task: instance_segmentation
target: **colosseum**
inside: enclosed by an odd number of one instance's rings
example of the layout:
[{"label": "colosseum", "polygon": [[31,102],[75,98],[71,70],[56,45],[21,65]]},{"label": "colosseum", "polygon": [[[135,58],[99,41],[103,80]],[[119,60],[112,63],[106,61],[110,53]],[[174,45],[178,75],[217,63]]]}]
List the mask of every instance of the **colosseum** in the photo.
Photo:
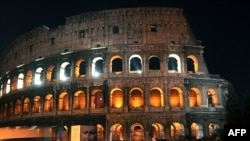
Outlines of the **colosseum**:
[{"label": "colosseum", "polygon": [[210,74],[206,65],[204,55],[204,47],[201,42],[195,38],[182,8],[154,7],[138,7],[136,8],[121,8],[83,13],[75,16],[66,17],[64,24],[51,28],[44,26],[38,27],[20,36],[9,45],[0,58],[0,140],[9,140],[14,139],[19,140],[76,141],[82,140],[85,132],[83,127],[96,127],[89,133],[98,141],[156,141],[179,140],[190,138],[194,139],[209,138],[219,138],[223,127],[226,123],[226,96],[229,82],[217,74]]}]

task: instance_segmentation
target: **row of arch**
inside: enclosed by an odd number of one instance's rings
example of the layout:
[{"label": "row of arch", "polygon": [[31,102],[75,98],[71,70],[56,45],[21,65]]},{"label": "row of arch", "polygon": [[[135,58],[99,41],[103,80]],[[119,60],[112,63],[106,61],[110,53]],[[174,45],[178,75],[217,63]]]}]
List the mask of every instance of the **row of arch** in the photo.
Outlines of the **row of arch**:
[{"label": "row of arch", "polygon": [[[91,73],[93,77],[97,77],[104,72],[104,61],[103,57],[97,57],[92,60],[91,65],[87,60],[83,59],[78,59],[74,64],[66,61],[61,63],[59,67],[60,68],[56,67],[56,64],[50,65],[46,68],[40,66],[33,70],[27,70],[25,74],[22,70],[17,76],[9,76],[8,78],[6,74],[6,80],[0,79],[0,97],[4,94],[8,94],[9,92],[24,88],[24,87],[31,86],[32,84],[36,85],[40,85],[45,82],[51,82],[56,80],[64,81],[70,79],[74,73],[75,78],[80,78],[87,77],[88,72],[88,68],[91,68]],[[129,73],[142,73],[143,69],[142,57],[136,54],[129,57]],[[168,58],[168,73],[181,73],[181,64],[180,57],[176,54],[170,54]],[[124,68],[122,57],[118,55],[116,55],[110,58],[110,67],[111,73],[116,74],[120,74],[124,71],[123,66]],[[161,71],[161,59],[157,56],[154,55],[148,58],[148,69],[155,71]],[[198,68],[198,62],[196,56],[190,55],[187,59],[188,64],[187,71],[190,72],[197,72]]]},{"label": "row of arch", "polygon": [[[79,110],[87,109],[88,108],[93,109],[104,108],[106,104],[111,108],[122,108],[127,105],[131,108],[139,108],[147,106],[151,107],[160,108],[168,105],[171,107],[185,107],[185,96],[183,92],[180,87],[175,87],[171,88],[168,94],[164,94],[162,89],[158,87],[153,87],[149,92],[149,94],[145,94],[141,88],[135,87],[129,90],[129,95],[125,94],[121,88],[115,88],[111,89],[108,96],[105,96],[103,89],[97,88],[93,89],[89,94],[84,90],[77,90],[73,95],[66,91],[59,93],[58,97],[55,97],[53,93],[48,93],[43,97],[37,94],[32,95],[32,97],[26,97],[8,101],[3,102],[1,106],[1,116],[6,117],[9,115],[18,115],[22,113],[26,114],[31,112],[34,113],[45,112],[49,112],[56,108],[58,111]],[[208,95],[202,95],[198,88],[190,88],[188,95],[188,99],[189,107],[201,107],[201,105],[217,106],[219,104],[217,95],[215,89],[208,89],[207,94]],[[208,99],[204,102],[204,96]],[[211,95],[212,100],[209,99]]]},{"label": "row of arch", "polygon": [[[158,139],[165,139],[167,138],[171,140],[179,140],[184,139],[187,133],[185,126],[182,123],[178,122],[174,122],[166,129],[163,127],[165,126],[160,123],[153,123],[150,130],[149,135],[152,140],[152,141],[156,141]],[[202,124],[195,122],[193,122],[188,128],[189,130],[190,127],[191,131],[190,135],[196,139],[200,139],[204,137],[205,135],[206,130],[208,131],[208,136],[212,137],[217,136],[215,137],[219,137],[220,125],[216,123],[212,123],[212,122],[207,125],[204,130],[204,126]],[[141,141],[145,140],[145,130],[142,124],[138,123],[134,123],[130,128],[130,139],[134,141]],[[110,141],[117,140],[123,140],[124,138],[124,128],[122,124],[117,123],[113,125],[112,125],[110,129]],[[165,130],[169,129],[168,130],[168,131]]]},{"label": "row of arch", "polygon": [[[98,141],[104,141],[107,137],[109,141],[118,141],[127,140],[138,141],[149,140],[148,137],[150,138],[150,141],[155,141],[159,139],[164,140],[168,139],[173,140],[179,140],[184,139],[187,134],[186,129],[183,123],[177,122],[172,122],[170,126],[164,126],[163,124],[155,122],[156,123],[152,123],[150,129],[145,129],[145,127],[140,123],[133,123],[131,126],[127,127],[120,123],[115,123],[110,125],[107,130],[109,130],[106,138],[105,134],[106,130],[102,124],[90,125],[92,126],[96,126],[97,131],[96,134]],[[76,136],[77,133],[74,132],[72,128],[77,127],[86,126],[84,125],[63,125],[50,127],[42,126],[42,127],[33,125],[35,126],[28,127],[30,126],[21,127],[23,126],[15,127],[10,127],[0,128],[2,135],[0,139],[7,139],[11,138],[9,135],[10,132],[15,133],[14,138],[20,138],[21,136],[27,138],[35,138],[34,134],[39,135],[40,139],[43,136],[55,138],[59,138],[61,137],[67,140],[72,136]],[[220,137],[219,130],[220,132],[220,125],[216,123],[211,122],[204,126],[197,122],[193,122],[190,126],[191,132],[191,136],[196,139],[201,139],[204,135],[212,137]],[[129,127],[129,130],[125,129]],[[62,131],[58,129],[64,129]],[[148,130],[151,132],[146,131]],[[13,135],[12,138],[13,140]]]}]

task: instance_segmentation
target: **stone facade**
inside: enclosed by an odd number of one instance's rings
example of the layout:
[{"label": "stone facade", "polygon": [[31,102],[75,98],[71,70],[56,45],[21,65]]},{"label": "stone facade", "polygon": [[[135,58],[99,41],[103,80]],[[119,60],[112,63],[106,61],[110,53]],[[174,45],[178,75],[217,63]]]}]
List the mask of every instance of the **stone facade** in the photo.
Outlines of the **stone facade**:
[{"label": "stone facade", "polygon": [[52,131],[50,136],[52,140],[56,138],[57,127],[62,124],[66,127],[64,133],[66,140],[70,140],[72,135],[71,130],[71,125],[96,125],[98,140],[102,141],[115,140],[179,140],[188,136],[192,136],[197,139],[204,137],[218,136],[219,131],[223,130],[226,115],[225,108],[227,89],[227,81],[217,75],[209,74],[203,55],[204,49],[200,41],[196,40],[186,19],[182,9],[161,7],[140,7],[109,10],[85,13],[67,18],[65,24],[51,29],[45,26],[39,27],[23,35],[11,43],[0,60],[0,126],[4,128],[8,126],[34,126],[38,128],[42,126],[51,127]]}]

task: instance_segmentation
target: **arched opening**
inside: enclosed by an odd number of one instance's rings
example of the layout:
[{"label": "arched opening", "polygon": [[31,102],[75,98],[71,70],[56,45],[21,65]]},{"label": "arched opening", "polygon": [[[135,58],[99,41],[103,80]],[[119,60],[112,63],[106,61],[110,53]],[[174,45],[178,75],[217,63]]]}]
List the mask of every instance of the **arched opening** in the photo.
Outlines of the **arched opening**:
[{"label": "arched opening", "polygon": [[187,58],[187,72],[190,73],[195,73],[194,62],[191,58]]},{"label": "arched opening", "polygon": [[177,70],[177,67],[178,66],[176,58],[172,57],[169,57],[168,60],[168,70],[170,71],[177,72],[178,68]]},{"label": "arched opening", "polygon": [[162,107],[163,105],[163,99],[162,92],[158,89],[155,88],[151,90],[150,93],[150,100],[149,98],[150,102],[150,106],[153,107]]},{"label": "arched opening", "polygon": [[136,108],[143,107],[144,102],[143,99],[143,92],[139,89],[135,88],[131,90],[130,93],[130,105],[132,108]]},{"label": "arched opening", "polygon": [[172,140],[179,140],[183,139],[183,138],[185,135],[184,128],[183,124],[177,122],[173,122],[173,123],[170,128],[170,135]]},{"label": "arched opening", "polygon": [[199,65],[197,57],[193,55],[189,55],[187,58],[187,72],[190,73],[194,73],[198,72],[198,67]]},{"label": "arched opening", "polygon": [[17,99],[19,100],[16,100],[15,105],[15,111],[14,109],[15,115],[17,115],[21,114],[21,100]]},{"label": "arched opening", "polygon": [[15,77],[13,77],[11,83],[11,91],[13,91],[17,89],[17,78]]},{"label": "arched opening", "polygon": [[96,61],[95,70],[96,72],[103,73],[103,60],[98,60]]},{"label": "arched opening", "polygon": [[123,94],[121,90],[119,89],[114,89],[111,91],[110,98],[110,106],[113,108],[121,108],[123,105]]},{"label": "arched opening", "polygon": [[[8,104],[4,105],[8,107],[5,107],[6,108],[5,111],[7,115],[9,114],[9,116],[11,116],[15,114],[14,110],[15,111],[15,105],[14,105],[14,102],[12,101],[9,103],[9,105]],[[9,107],[8,106],[9,106]]]},{"label": "arched opening", "polygon": [[22,89],[24,84],[24,74],[22,73],[21,72],[18,76],[17,85],[17,89]]},{"label": "arched opening", "polygon": [[98,57],[94,59],[92,63],[92,75],[96,77],[97,77],[104,72],[103,68],[104,62],[103,63],[103,58],[99,57]]},{"label": "arched opening", "polygon": [[26,86],[30,86],[32,83],[32,71],[30,70],[28,70],[26,74],[26,78],[25,83]]},{"label": "arched opening", "polygon": [[84,59],[80,59],[76,61],[75,68],[75,77],[77,78],[81,77],[85,77],[87,73],[87,61],[83,60]]},{"label": "arched opening", "polygon": [[183,105],[183,96],[182,92],[179,88],[175,87],[171,89],[170,92],[170,106],[173,107],[182,107]]},{"label": "arched opening", "polygon": [[151,129],[151,136],[152,140],[157,141],[158,140],[165,139],[164,134],[164,129],[163,125],[162,125],[158,123],[153,123]]},{"label": "arched opening", "polygon": [[41,110],[41,100],[40,96],[35,96],[33,100],[33,104],[32,111],[35,113],[39,113]]},{"label": "arched opening", "polygon": [[35,84],[40,85],[42,83],[43,77],[43,68],[40,67],[36,69],[35,76]]},{"label": "arched opening", "polygon": [[209,90],[208,88],[207,95],[207,102],[209,107],[218,106],[219,105],[218,98],[216,91],[212,88],[210,88]]},{"label": "arched opening", "polygon": [[217,139],[221,137],[220,133],[221,131],[220,132],[220,128],[219,124],[213,123],[209,123],[208,128],[208,132],[210,133],[208,133],[210,137],[214,138],[212,139]]},{"label": "arched opening", "polygon": [[[11,109],[9,110],[8,109],[8,105],[6,102],[4,105],[3,117],[5,118],[9,115],[8,114],[11,116],[13,113],[14,115],[14,108],[13,107],[14,107],[12,102],[12,111]],[[7,112],[9,111],[9,113]],[[11,106],[11,103],[10,104]]]},{"label": "arched opening", "polygon": [[168,62],[167,60],[168,64],[168,72],[171,73],[180,73],[181,71],[181,66],[180,57],[178,55],[174,54],[170,54],[168,58]]},{"label": "arched opening", "polygon": [[68,78],[71,76],[71,69],[70,64],[68,65],[66,65],[64,69],[64,75],[67,79]]},{"label": "arched opening", "polygon": [[131,127],[131,140],[134,141],[140,141],[144,140],[144,130],[142,126],[143,125],[141,125],[137,123],[135,125],[134,123]]},{"label": "arched opening", "polygon": [[101,124],[97,124],[97,141],[104,141],[104,136],[105,138],[104,133],[104,129],[102,125]]},{"label": "arched opening", "polygon": [[69,96],[67,92],[63,92],[59,95],[58,106],[58,110],[61,111],[69,110]]},{"label": "arched opening", "polygon": [[9,79],[7,80],[6,89],[6,93],[7,95],[10,91],[11,80]]},{"label": "arched opening", "polygon": [[30,112],[30,99],[29,98],[25,98],[24,100],[23,107],[23,113],[26,114]]},{"label": "arched opening", "polygon": [[201,95],[199,89],[195,88],[191,88],[189,91],[189,105],[190,107],[194,107],[201,106]]},{"label": "arched opening", "polygon": [[112,124],[110,131],[111,129],[110,134],[110,141],[122,141],[124,137],[123,136],[123,128],[121,124],[114,124],[113,126]]},{"label": "arched opening", "polygon": [[131,73],[141,73],[142,71],[142,61],[140,56],[138,55],[132,55],[129,60],[129,69]]},{"label": "arched opening", "polygon": [[91,108],[103,108],[104,106],[104,99],[102,90],[98,89],[94,89],[91,94]]},{"label": "arched opening", "polygon": [[47,70],[46,78],[48,82],[49,81],[50,82],[55,81],[56,77],[56,69],[54,65],[50,65]]},{"label": "arched opening", "polygon": [[201,125],[197,123],[192,123],[191,126],[191,135],[197,139],[201,139],[204,135],[203,134],[203,129],[202,125]]},{"label": "arched opening", "polygon": [[54,106],[54,102],[53,95],[51,94],[47,94],[44,100],[44,110],[45,112],[49,112],[53,110]]},{"label": "arched opening", "polygon": [[69,62],[65,62],[61,64],[60,71],[60,80],[64,81],[70,78],[71,74],[71,67],[69,66],[71,66]]},{"label": "arched opening", "polygon": [[155,56],[151,56],[149,59],[149,70],[160,70],[160,61],[159,57]]},{"label": "arched opening", "polygon": [[86,93],[83,91],[77,91],[74,95],[74,101],[73,108],[76,109],[82,109],[86,108],[87,103],[86,99],[87,101]]},{"label": "arched opening", "polygon": [[122,64],[122,60],[120,56],[115,56],[111,58],[111,64],[110,62],[111,66],[111,72],[115,74],[119,74],[122,73],[123,68]]},{"label": "arched opening", "polygon": [[194,90],[190,90],[189,93],[189,105],[190,107],[194,107],[197,106],[197,101],[196,92]]},{"label": "arched opening", "polygon": [[[4,84],[0,83],[0,98],[3,94],[3,85]],[[0,110],[1,110],[1,109],[0,108]]]}]

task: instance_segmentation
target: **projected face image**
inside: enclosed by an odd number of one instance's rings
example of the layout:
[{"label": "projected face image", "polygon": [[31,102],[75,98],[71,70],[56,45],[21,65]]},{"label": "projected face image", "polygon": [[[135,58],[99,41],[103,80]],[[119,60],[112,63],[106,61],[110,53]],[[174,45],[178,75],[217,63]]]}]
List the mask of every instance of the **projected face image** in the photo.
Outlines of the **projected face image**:
[{"label": "projected face image", "polygon": [[133,131],[132,136],[132,141],[142,141],[143,137],[142,132],[138,131]]},{"label": "projected face image", "polygon": [[80,136],[81,141],[97,141],[97,130],[96,126],[92,126],[82,125],[81,127],[80,134],[81,138]]}]

